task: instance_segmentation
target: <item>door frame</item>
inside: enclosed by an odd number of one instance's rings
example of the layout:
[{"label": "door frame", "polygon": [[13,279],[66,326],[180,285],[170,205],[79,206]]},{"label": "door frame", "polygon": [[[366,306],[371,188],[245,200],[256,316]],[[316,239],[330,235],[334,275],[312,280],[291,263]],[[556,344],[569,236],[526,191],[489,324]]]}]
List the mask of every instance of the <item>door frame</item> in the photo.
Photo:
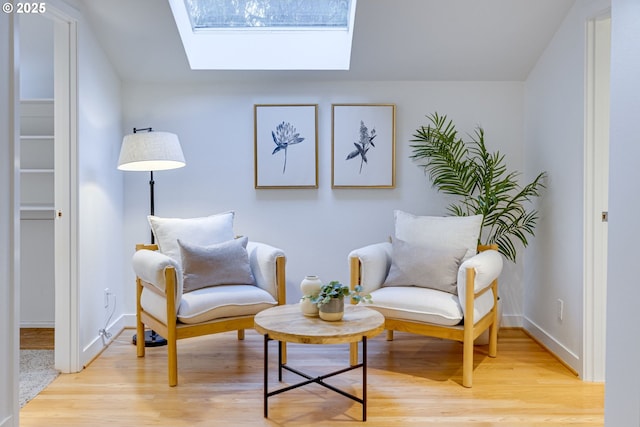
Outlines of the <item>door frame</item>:
[{"label": "door frame", "polygon": [[3,366],[0,370],[5,378],[0,388],[0,398],[7,399],[0,409],[0,426],[18,427],[19,420],[20,300],[20,176],[19,170],[20,122],[19,106],[20,90],[20,76],[19,21],[16,14],[4,14],[0,18],[2,26],[0,38],[0,62],[8,66],[6,72],[0,79],[0,91],[7,92],[6,100],[0,98],[2,117],[0,121],[0,137],[7,137],[8,145],[1,147],[3,169],[0,183],[4,192],[0,216],[0,231],[6,233],[1,244],[2,259],[0,259],[0,278],[8,283],[6,291],[0,292],[4,299],[0,305],[2,313],[0,317],[5,324],[6,332],[0,341],[4,344],[0,350],[0,360]]},{"label": "door frame", "polygon": [[587,24],[585,142],[585,187],[584,232],[585,242],[584,249],[583,344],[582,379],[586,381],[605,382],[606,323],[607,267],[607,222],[601,217],[608,209],[608,186],[609,118],[610,59],[611,39],[610,40],[611,15],[609,10],[588,20]]},{"label": "door frame", "polygon": [[54,141],[54,192],[55,218],[54,222],[55,294],[55,368],[64,373],[79,372],[82,368],[80,357],[78,281],[79,274],[78,263],[78,88],[78,12],[63,2],[52,0],[47,3],[47,15],[54,21],[54,120],[55,124]]}]

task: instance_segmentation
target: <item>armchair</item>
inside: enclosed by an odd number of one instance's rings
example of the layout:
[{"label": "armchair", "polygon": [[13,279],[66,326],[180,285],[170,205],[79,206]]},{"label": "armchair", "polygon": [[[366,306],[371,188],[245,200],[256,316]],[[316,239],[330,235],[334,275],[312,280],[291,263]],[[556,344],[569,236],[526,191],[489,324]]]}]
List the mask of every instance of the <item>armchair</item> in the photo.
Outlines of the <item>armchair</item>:
[{"label": "armchair", "polygon": [[[362,285],[363,292],[372,294],[372,302],[369,306],[384,315],[388,341],[392,340],[394,330],[459,341],[463,343],[463,363],[462,384],[466,387],[472,387],[474,340],[489,328],[489,357],[497,356],[497,315],[498,277],[502,270],[502,257],[497,251],[497,246],[476,246],[481,221],[473,217],[417,217],[396,210],[396,236],[391,242],[373,244],[352,251],[349,255],[351,286]],[[352,347],[351,362],[357,359],[356,349]],[[473,251],[468,250],[473,243]]]},{"label": "armchair", "polygon": [[[247,237],[234,239],[232,230],[233,212],[195,219],[171,219],[152,217],[148,218],[159,244],[137,245],[133,258],[133,265],[137,287],[136,296],[137,336],[144,336],[145,326],[151,328],[167,339],[169,387],[177,385],[177,340],[204,335],[237,330],[239,339],[244,339],[244,329],[254,328],[254,315],[267,308],[285,303],[285,254],[280,250],[263,243],[249,242]],[[137,357],[145,357],[144,340],[137,339]]]}]

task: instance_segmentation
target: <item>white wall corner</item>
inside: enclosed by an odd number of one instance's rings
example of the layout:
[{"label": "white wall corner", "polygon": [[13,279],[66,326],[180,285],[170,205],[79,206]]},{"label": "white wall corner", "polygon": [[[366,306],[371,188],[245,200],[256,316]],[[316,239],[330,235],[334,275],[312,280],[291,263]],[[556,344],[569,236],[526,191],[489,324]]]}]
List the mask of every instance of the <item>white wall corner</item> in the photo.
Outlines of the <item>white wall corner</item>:
[{"label": "white wall corner", "polygon": [[503,314],[500,324],[501,327],[510,328],[519,328],[523,327],[523,319],[522,315],[512,314]]},{"label": "white wall corner", "polygon": [[557,340],[550,334],[534,322],[524,316],[523,321],[523,326],[526,331],[548,350],[556,356],[572,369],[578,373],[581,378],[582,376],[582,363],[580,357]]}]

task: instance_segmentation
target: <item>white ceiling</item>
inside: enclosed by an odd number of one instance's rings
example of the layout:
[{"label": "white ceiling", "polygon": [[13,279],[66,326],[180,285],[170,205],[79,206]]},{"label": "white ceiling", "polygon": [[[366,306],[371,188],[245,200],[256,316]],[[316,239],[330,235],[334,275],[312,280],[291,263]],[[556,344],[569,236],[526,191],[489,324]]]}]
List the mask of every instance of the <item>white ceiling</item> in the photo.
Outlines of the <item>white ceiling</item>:
[{"label": "white ceiling", "polygon": [[575,0],[359,0],[357,7],[350,71],[194,71],[190,70],[168,2],[163,0],[78,0],[101,44],[124,81],[156,81],[165,82],[263,80],[333,80],[398,81],[402,80],[523,81],[554,34]]}]

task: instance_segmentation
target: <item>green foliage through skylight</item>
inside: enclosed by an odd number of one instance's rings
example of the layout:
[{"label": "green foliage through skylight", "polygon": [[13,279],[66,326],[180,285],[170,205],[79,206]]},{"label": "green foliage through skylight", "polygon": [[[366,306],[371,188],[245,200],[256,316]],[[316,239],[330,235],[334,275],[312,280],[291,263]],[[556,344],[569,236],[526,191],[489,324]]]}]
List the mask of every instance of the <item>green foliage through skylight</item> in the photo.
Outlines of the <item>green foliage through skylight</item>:
[{"label": "green foliage through skylight", "polygon": [[191,22],[193,29],[220,28],[291,27],[306,27],[317,28],[321,27],[338,28],[347,28],[349,20],[349,9],[351,0],[184,0]]}]

